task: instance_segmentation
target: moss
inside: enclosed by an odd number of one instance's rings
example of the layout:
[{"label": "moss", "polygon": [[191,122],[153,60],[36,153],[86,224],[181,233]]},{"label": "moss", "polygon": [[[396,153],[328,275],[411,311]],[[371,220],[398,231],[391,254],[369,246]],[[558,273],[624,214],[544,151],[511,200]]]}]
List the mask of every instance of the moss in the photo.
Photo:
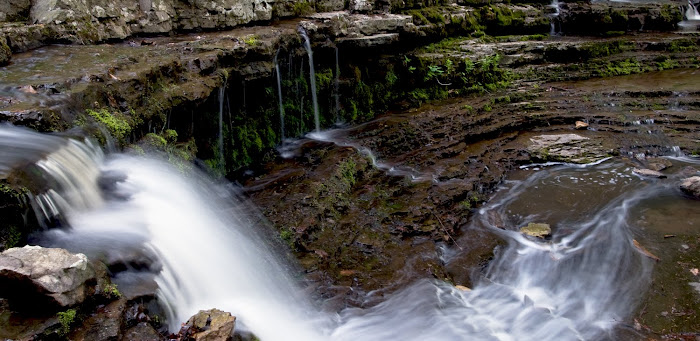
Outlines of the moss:
[{"label": "moss", "polygon": [[4,35],[0,35],[0,66],[2,66],[6,65],[10,62],[12,54],[12,52],[10,48],[7,43],[6,39]]},{"label": "moss", "polygon": [[123,142],[124,140],[130,133],[132,129],[129,123],[121,113],[112,113],[108,110],[103,108],[98,110],[92,110],[90,109],[86,110],[86,114],[94,119],[106,128],[111,135],[118,140]]},{"label": "moss", "polygon": [[307,1],[299,1],[295,2],[292,8],[292,12],[293,12],[295,16],[300,16],[312,13],[314,12],[314,9],[312,3]]},{"label": "moss", "polygon": [[681,52],[693,52],[698,50],[698,46],[696,42],[690,39],[685,38],[681,39],[677,39],[672,41],[667,49],[668,52],[676,53]]},{"label": "moss", "polygon": [[[253,34],[244,38],[244,43],[252,47],[258,46],[260,43],[259,37],[257,35]],[[228,78],[228,74],[225,74],[224,79]]]},{"label": "moss", "polygon": [[106,285],[104,289],[103,290],[103,295],[110,299],[117,299],[121,297],[122,295],[121,293],[118,289],[116,284],[111,283],[107,285]]},{"label": "moss", "polygon": [[61,326],[57,333],[62,336],[67,335],[70,331],[72,326],[76,321],[76,313],[77,313],[75,309],[69,309],[62,312],[57,313],[58,319]]}]

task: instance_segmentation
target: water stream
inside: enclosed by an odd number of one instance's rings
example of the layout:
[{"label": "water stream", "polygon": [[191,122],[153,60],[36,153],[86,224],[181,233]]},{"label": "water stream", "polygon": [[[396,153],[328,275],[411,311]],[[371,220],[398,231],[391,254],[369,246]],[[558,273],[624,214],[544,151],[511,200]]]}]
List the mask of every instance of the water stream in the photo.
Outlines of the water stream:
[{"label": "water stream", "polygon": [[280,69],[278,61],[279,49],[274,58],[274,62],[276,74],[277,91],[279,104],[279,109],[281,138],[280,139],[281,143],[284,144],[285,137],[284,110],[284,106],[283,102],[281,80],[282,76],[280,72]]},{"label": "water stream", "polygon": [[[240,329],[250,330],[263,340],[590,340],[614,339],[615,327],[635,310],[650,280],[653,262],[633,244],[640,234],[636,213],[660,195],[678,197],[675,176],[662,180],[646,180],[633,175],[632,167],[616,159],[590,166],[561,165],[535,171],[527,169],[507,180],[493,199],[476,213],[468,229],[486,229],[506,240],[471,291],[463,291],[446,282],[429,279],[420,280],[387,297],[385,301],[369,309],[351,308],[335,313],[323,313],[298,285],[298,271],[280,252],[274,235],[268,235],[254,208],[239,197],[229,185],[216,183],[197,171],[186,174],[154,155],[148,158],[122,154],[104,155],[88,142],[41,134],[20,128],[0,127],[0,173],[4,177],[32,159],[48,185],[34,195],[39,206],[58,212],[68,228],[50,229],[39,238],[42,244],[60,246],[94,255],[146,253],[160,262],[156,277],[160,300],[165,306],[171,331],[200,309],[219,308],[237,315]],[[550,223],[554,229],[550,240],[524,237],[517,228],[533,221]],[[457,246],[443,248],[442,261],[448,264],[459,259],[461,247],[470,241],[457,239]],[[697,212],[691,212],[681,219],[698,220]],[[652,224],[663,225],[674,221],[660,220]],[[688,163],[680,155],[673,162]]]},{"label": "water stream", "polygon": [[695,6],[692,1],[693,0],[688,0],[688,6],[686,10],[685,15],[686,20],[700,20],[700,14]]},{"label": "water stream", "polygon": [[315,129],[316,132],[320,132],[320,116],[318,104],[316,82],[315,69],[313,57],[313,52],[311,46],[310,39],[305,29],[300,26],[298,30],[299,34],[303,37],[304,41],[304,46],[306,50],[308,55],[310,76],[310,80],[311,90],[313,109],[314,111]]}]

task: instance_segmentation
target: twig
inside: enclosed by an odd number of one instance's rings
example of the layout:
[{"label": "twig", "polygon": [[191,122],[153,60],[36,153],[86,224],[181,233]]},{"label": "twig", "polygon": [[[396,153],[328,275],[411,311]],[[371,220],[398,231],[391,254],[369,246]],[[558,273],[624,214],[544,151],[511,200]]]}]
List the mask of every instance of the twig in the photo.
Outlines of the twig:
[{"label": "twig", "polygon": [[431,208],[431,213],[435,216],[443,230],[445,232],[449,239],[451,239],[454,244],[461,250],[463,250],[463,249],[449,233],[443,224],[441,220],[437,214]]}]

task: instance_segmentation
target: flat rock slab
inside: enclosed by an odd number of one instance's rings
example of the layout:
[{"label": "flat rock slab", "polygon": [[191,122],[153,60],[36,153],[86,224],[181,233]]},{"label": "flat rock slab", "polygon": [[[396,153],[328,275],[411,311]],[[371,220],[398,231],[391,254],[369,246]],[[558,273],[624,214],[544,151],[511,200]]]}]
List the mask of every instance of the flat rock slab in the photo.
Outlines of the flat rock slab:
[{"label": "flat rock slab", "polygon": [[0,254],[0,295],[6,295],[10,302],[16,304],[18,303],[26,308],[33,309],[32,304],[47,304],[54,307],[68,307],[81,303],[86,297],[94,292],[97,281],[95,270],[84,254],[73,254],[64,249],[52,248],[44,248],[37,246],[26,246],[21,248],[11,248]]},{"label": "flat rock slab", "polygon": [[633,173],[637,174],[637,175],[645,177],[660,178],[666,178],[666,175],[663,174],[657,171],[649,169],[645,169],[633,168]]},{"label": "flat rock slab", "polygon": [[604,149],[600,143],[589,138],[576,134],[556,134],[552,135],[541,135],[530,138],[531,143],[527,149],[534,158],[546,161],[562,162],[582,164],[587,163],[596,162],[608,157],[608,151]]}]

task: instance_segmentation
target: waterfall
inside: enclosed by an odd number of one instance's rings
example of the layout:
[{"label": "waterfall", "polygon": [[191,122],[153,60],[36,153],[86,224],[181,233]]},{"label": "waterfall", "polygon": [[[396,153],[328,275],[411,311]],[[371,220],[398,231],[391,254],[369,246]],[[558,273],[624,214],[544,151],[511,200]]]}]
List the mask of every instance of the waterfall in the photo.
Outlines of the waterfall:
[{"label": "waterfall", "polygon": [[700,20],[700,14],[698,10],[691,0],[688,0],[688,7],[685,13],[686,20]]},{"label": "waterfall", "polygon": [[320,133],[320,121],[317,94],[315,74],[315,70],[313,58],[313,54],[311,46],[310,39],[305,29],[300,26],[298,31],[304,40],[304,46],[307,52],[309,61],[310,74],[310,78],[311,92],[313,105],[315,125],[315,131]]},{"label": "waterfall", "polygon": [[335,71],[334,88],[335,110],[335,116],[336,122],[340,122],[340,94],[339,79],[340,75],[339,56],[339,50],[337,46],[334,46],[335,54]]},{"label": "waterfall", "polygon": [[205,175],[196,171],[186,175],[166,161],[123,154],[112,154],[105,158],[91,143],[55,136],[43,135],[29,130],[12,127],[0,127],[0,169],[9,169],[20,166],[31,158],[51,187],[50,203],[56,203],[53,208],[65,216],[68,229],[50,229],[40,240],[42,245],[64,247],[76,252],[84,252],[91,257],[147,252],[156,255],[162,266],[156,277],[159,301],[164,304],[170,331],[177,331],[182,323],[199,310],[214,308],[226,310],[238,317],[237,330],[250,330],[263,340],[328,340],[319,333],[327,329],[294,278],[295,271],[276,250],[284,248],[276,243],[277,235],[266,235],[254,210],[225,185],[214,183]]},{"label": "waterfall", "polygon": [[223,121],[224,103],[226,91],[226,84],[224,83],[219,89],[218,95],[219,105],[219,113],[218,122],[219,126],[218,139],[219,165],[220,169],[225,170],[224,140],[223,127]]},{"label": "waterfall", "polygon": [[282,76],[280,72],[280,69],[278,61],[278,56],[280,51],[278,50],[274,58],[274,62],[276,74],[277,86],[277,90],[279,106],[280,126],[281,136],[280,140],[283,145],[284,143],[285,136],[284,111],[284,106],[283,102],[281,80]]},{"label": "waterfall", "polygon": [[560,15],[560,11],[559,2],[558,0],[552,0],[552,3],[547,7],[553,8],[555,12],[549,15],[550,19],[550,35],[555,35],[558,33],[556,29],[556,23]]}]

